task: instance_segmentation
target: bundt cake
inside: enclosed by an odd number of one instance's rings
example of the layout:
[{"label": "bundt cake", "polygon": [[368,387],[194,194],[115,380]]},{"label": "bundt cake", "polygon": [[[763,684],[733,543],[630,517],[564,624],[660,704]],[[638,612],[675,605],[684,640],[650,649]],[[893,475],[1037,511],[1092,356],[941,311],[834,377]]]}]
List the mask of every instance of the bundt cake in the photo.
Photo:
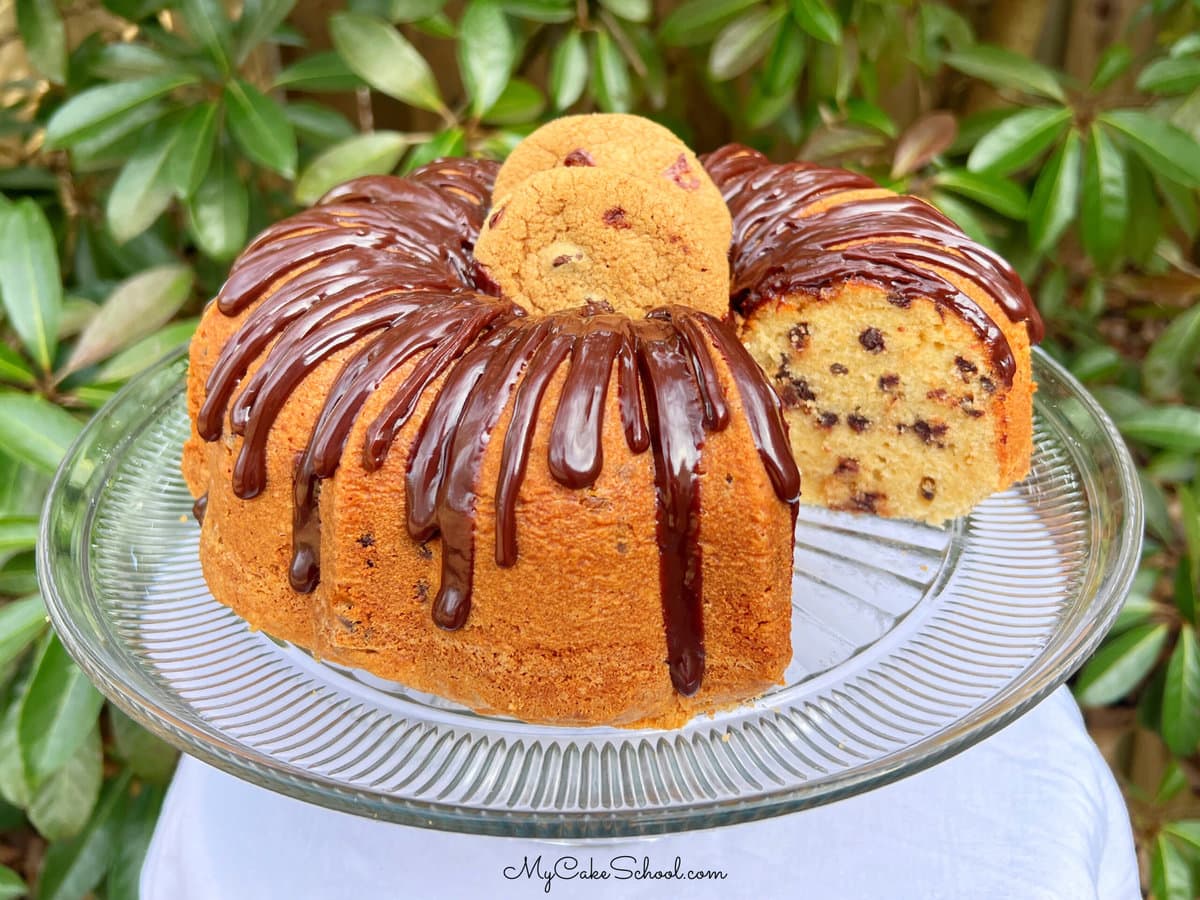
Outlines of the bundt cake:
[{"label": "bundt cake", "polygon": [[193,430],[182,464],[201,522],[200,556],[212,594],[258,629],[334,660],[486,712],[546,723],[674,728],[694,715],[742,702],[779,683],[790,658],[792,531],[803,469],[806,501],[939,523],[1024,474],[1031,455],[1029,345],[1039,323],[1012,270],[920,201],[881,191],[859,175],[801,164],[775,165],[748,148],[729,146],[700,161],[666,129],[632,116],[587,116],[559,119],[522,141],[502,168],[484,159],[439,160],[404,178],[373,175],[335,188],[314,207],[268,229],[244,251],[193,338],[187,387]]},{"label": "bundt cake", "polygon": [[[313,208],[269,229],[245,250],[192,340],[188,397],[196,430],[185,449],[184,473],[203,506],[200,554],[211,592],[254,626],[334,660],[488,711],[540,722],[675,726],[700,711],[737,703],[779,682],[790,658],[791,538],[799,481],[775,392],[721,316],[728,309],[728,231],[717,246],[689,226],[686,201],[614,170],[568,169],[539,176],[488,215],[491,270],[476,264],[474,249],[489,208],[495,163],[453,159],[428,165],[407,178],[367,177],[337,188]],[[655,253],[692,274],[679,280],[636,272],[629,259],[656,266]],[[562,268],[570,277],[539,284]]]}]

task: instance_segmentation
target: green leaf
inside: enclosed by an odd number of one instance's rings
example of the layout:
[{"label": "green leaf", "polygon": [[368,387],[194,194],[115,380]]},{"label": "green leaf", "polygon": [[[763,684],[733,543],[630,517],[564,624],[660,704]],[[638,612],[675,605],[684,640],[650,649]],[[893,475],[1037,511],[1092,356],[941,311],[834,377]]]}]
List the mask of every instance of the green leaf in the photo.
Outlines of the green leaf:
[{"label": "green leaf", "polygon": [[0,900],[14,900],[29,894],[28,886],[20,876],[9,867],[0,865]]},{"label": "green leaf", "polygon": [[224,93],[230,132],[246,157],[289,178],[294,176],[297,157],[296,137],[284,111],[275,100],[263,94],[247,82],[235,78],[226,84]]},{"label": "green leaf", "polygon": [[1181,820],[1169,823],[1164,828],[1165,832],[1189,844],[1194,853],[1200,850],[1200,819],[1193,820]]},{"label": "green leaf", "polygon": [[0,795],[6,801],[23,809],[28,806],[32,793],[25,773],[17,735],[22,701],[32,673],[27,667],[22,667],[18,672],[16,683],[9,689],[3,716],[0,720]]},{"label": "green leaf", "polygon": [[1178,496],[1180,503],[1180,516],[1184,531],[1186,552],[1183,561],[1188,563],[1192,573],[1200,576],[1200,500],[1193,491],[1185,486],[1180,485],[1178,489]]},{"label": "green leaf", "polygon": [[1133,59],[1132,51],[1128,45],[1121,43],[1111,45],[1102,53],[1097,63],[1092,79],[1090,87],[1093,92],[1101,91],[1127,70]]},{"label": "green leaf", "polygon": [[74,900],[91,892],[104,877],[117,851],[125,807],[128,801],[129,773],[123,772],[105,784],[85,829],[76,837],[69,841],[53,844],[47,851],[39,885],[39,900]]},{"label": "green leaf", "polygon": [[89,67],[92,76],[99,79],[114,81],[121,81],[156,76],[172,75],[180,70],[179,61],[172,59],[158,50],[147,45],[134,43],[115,43],[103,47],[92,61]]},{"label": "green leaf", "polygon": [[93,727],[103,704],[103,698],[70,657],[57,637],[52,637],[39,657],[30,686],[23,702],[18,732],[25,768],[31,784],[36,787],[70,759]]},{"label": "green leaf", "polygon": [[37,543],[38,519],[32,516],[10,515],[2,515],[0,519],[0,555],[30,549]]},{"label": "green leaf", "polygon": [[786,93],[790,95],[795,89],[804,66],[807,50],[806,39],[803,33],[791,19],[784,21],[776,34],[776,38],[760,71],[761,84],[764,96],[776,96]]},{"label": "green leaf", "polygon": [[511,125],[528,123],[537,119],[546,107],[546,98],[537,86],[522,78],[511,78],[501,95],[484,116],[482,121],[496,125]]},{"label": "green leaf", "polygon": [[165,789],[156,785],[141,785],[136,796],[128,799],[121,814],[117,838],[105,886],[105,900],[138,900],[140,874],[165,794]]},{"label": "green leaf", "polygon": [[1044,253],[1054,246],[1077,215],[1079,201],[1081,140],[1078,132],[1072,128],[1063,144],[1052,156],[1036,182],[1029,206],[1029,228],[1031,244],[1036,251]]},{"label": "green leaf", "polygon": [[840,21],[824,0],[791,0],[791,9],[793,18],[802,29],[815,38],[826,43],[837,45],[842,41],[842,31]]},{"label": "green leaf", "polygon": [[1143,92],[1162,94],[1179,94],[1186,93],[1200,86],[1200,57],[1168,57],[1156,61],[1147,66],[1140,74],[1137,80],[1137,88]]},{"label": "green leaf", "polygon": [[149,366],[190,339],[200,321],[194,318],[176,322],[145,338],[113,357],[97,371],[95,379],[96,383],[108,383],[126,380]]},{"label": "green leaf", "polygon": [[81,141],[71,148],[71,158],[76,172],[87,173],[120,167],[140,148],[156,134],[156,125],[168,110],[167,104],[155,101],[132,110],[122,121],[105,126],[95,135]]},{"label": "green leaf", "polygon": [[359,133],[356,129],[345,117],[335,110],[315,103],[300,101],[289,103],[286,108],[286,114],[300,140],[324,150],[333,144],[349,138]]},{"label": "green leaf", "polygon": [[[36,376],[32,367],[27,358],[17,351],[6,345],[0,344],[0,381],[22,386],[33,386],[36,382]],[[0,505],[0,510],[4,509]]]},{"label": "green leaf", "polygon": [[1153,668],[1169,633],[1169,627],[1164,624],[1147,624],[1135,627],[1105,642],[1082,670],[1076,681],[1074,689],[1077,700],[1084,706],[1102,706],[1112,704],[1123,698],[1134,689]]},{"label": "green leaf", "polygon": [[162,131],[139,147],[121,170],[109,193],[106,209],[106,220],[109,230],[118,243],[123,243],[139,235],[151,226],[165,211],[170,204],[173,194],[166,167],[175,135],[172,131]]},{"label": "green leaf", "polygon": [[1155,840],[1151,857],[1151,887],[1155,900],[1195,900],[1195,894],[1191,866],[1181,852],[1167,836],[1160,833]]},{"label": "green leaf", "polygon": [[108,705],[108,713],[115,754],[138,778],[163,785],[169,781],[178,757],[178,751],[149,732],[114,706]]},{"label": "green leaf", "polygon": [[1071,111],[1064,108],[1035,108],[1022,111],[1008,117],[983,135],[970,154],[967,167],[972,171],[1005,175],[1029,165],[1059,138],[1071,120]]},{"label": "green leaf", "polygon": [[155,14],[168,5],[172,0],[102,0],[104,7],[121,17],[133,22],[138,22]]},{"label": "green leaf", "polygon": [[335,46],[347,65],[373,87],[388,95],[414,106],[435,111],[445,111],[431,68],[419,52],[394,28],[376,17],[354,13],[337,13],[331,19],[331,35]]},{"label": "green leaf", "polygon": [[659,33],[660,40],[667,46],[691,46],[707,42],[717,35],[725,23],[742,11],[757,5],[759,0],[688,0],[670,12],[664,21]]},{"label": "green leaf", "polygon": [[982,44],[977,44],[947,55],[944,60],[946,64],[968,75],[981,79],[1001,88],[1009,88],[1066,103],[1066,96],[1056,74],[1046,67],[1027,57],[1004,48]]},{"label": "green leaf", "polygon": [[727,81],[743,73],[759,62],[775,39],[779,24],[785,13],[784,7],[754,8],[728,24],[719,34],[712,45],[708,61],[708,72],[715,81]]},{"label": "green leaf", "polygon": [[297,202],[307,205],[314,203],[331,188],[345,181],[364,175],[388,173],[395,168],[409,143],[408,138],[402,133],[386,131],[360,135],[337,144],[316,157],[298,178],[294,193]]},{"label": "green leaf", "polygon": [[55,0],[15,0],[17,26],[30,63],[45,77],[56,84],[65,84],[67,75],[67,45],[64,24]]},{"label": "green leaf", "polygon": [[1127,439],[1138,441],[1153,446],[1193,453],[1200,452],[1200,409],[1179,405],[1168,405],[1147,409],[1119,420],[1118,426]]},{"label": "green leaf", "polygon": [[441,12],[445,5],[446,0],[390,0],[386,4],[387,18],[394,23],[407,23],[420,21],[435,16]]},{"label": "green leaf", "polygon": [[269,39],[277,27],[285,20],[296,4],[296,0],[245,0],[242,14],[237,25],[236,48],[237,46],[236,61],[240,65],[258,45]]},{"label": "green leaf", "polygon": [[98,729],[94,721],[73,754],[42,784],[35,790],[28,808],[28,814],[32,823],[43,836],[52,841],[64,840],[79,834],[84,828],[96,805],[102,783],[103,755]]},{"label": "green leaf", "polygon": [[190,32],[205,49],[225,74],[231,71],[230,53],[231,35],[231,22],[220,0],[177,0],[178,8]]},{"label": "green leaf", "polygon": [[1167,668],[1163,707],[1162,735],[1173,752],[1184,757],[1191,756],[1200,741],[1200,646],[1197,642],[1195,631],[1191,625],[1184,625],[1181,631]]},{"label": "green leaf", "polygon": [[552,52],[548,85],[554,108],[559,111],[565,110],[574,104],[582,95],[587,83],[589,72],[588,57],[581,32],[576,28],[572,28]]},{"label": "green leaf", "polygon": [[592,89],[598,106],[605,112],[628,112],[633,105],[634,91],[627,62],[611,36],[607,32],[601,31],[595,34],[594,55],[594,64],[592,70]]},{"label": "green leaf", "polygon": [[503,92],[516,62],[517,44],[504,12],[495,0],[470,0],[460,21],[457,51],[458,63],[473,115],[479,117],[489,110]]},{"label": "green leaf", "polygon": [[1192,189],[1200,188],[1200,145],[1185,132],[1175,126],[1144,111],[1131,109],[1106,112],[1099,117],[1100,121],[1120,132],[1129,146],[1152,171]]},{"label": "green leaf", "polygon": [[202,251],[212,259],[223,262],[232,259],[244,246],[247,236],[249,212],[249,199],[246,186],[237,173],[232,161],[226,153],[218,152],[200,186],[187,203],[190,229]]},{"label": "green leaf", "polygon": [[77,371],[109,357],[117,351],[151,334],[172,319],[190,295],[193,283],[193,273],[185,265],[168,265],[147,270],[123,282],[115,289],[83,331],[64,369],[65,373]]},{"label": "green leaf", "polygon": [[438,133],[429,141],[419,146],[415,147],[405,160],[401,170],[401,174],[406,174],[436,159],[444,157],[461,156],[465,151],[465,133],[461,128],[453,127]]},{"label": "green leaf", "polygon": [[274,80],[275,88],[289,88],[293,90],[315,92],[330,91],[337,92],[350,91],[362,86],[363,82],[347,65],[337,52],[327,51],[310,55],[283,69]]},{"label": "green leaf", "polygon": [[0,666],[8,665],[22,653],[45,631],[47,624],[45,608],[40,596],[32,596],[19,600],[10,601],[0,608]]},{"label": "green leaf", "polygon": [[193,194],[199,186],[211,163],[217,135],[218,106],[212,102],[203,102],[192,107],[184,116],[178,125],[166,162],[166,177],[178,196],[185,199]]},{"label": "green leaf", "polygon": [[600,5],[620,18],[630,22],[643,23],[649,21],[652,11],[652,5],[650,0],[600,0]]},{"label": "green leaf", "polygon": [[1112,269],[1117,261],[1117,255],[1129,221],[1128,180],[1124,155],[1114,145],[1099,125],[1093,124],[1085,160],[1080,229],[1080,235],[1086,252],[1101,269],[1106,271]]},{"label": "green leaf", "polygon": [[1200,231],[1200,209],[1197,205],[1194,191],[1157,173],[1154,180],[1174,219],[1190,241],[1194,240]]},{"label": "green leaf", "polygon": [[552,23],[564,23],[572,21],[576,17],[575,4],[570,0],[502,0],[501,4],[508,13],[519,18],[535,22]]},{"label": "green leaf", "polygon": [[1168,400],[1178,398],[1185,378],[1200,355],[1200,305],[1196,305],[1178,315],[1154,342],[1147,352],[1142,365],[1143,387],[1147,396],[1154,400]]},{"label": "green leaf", "polygon": [[932,179],[938,186],[975,201],[1009,218],[1020,220],[1025,218],[1028,208],[1028,200],[1023,190],[1011,181],[991,174],[974,172],[964,169],[944,169]]},{"label": "green leaf", "polygon": [[25,198],[0,212],[0,298],[13,328],[40,369],[50,371],[56,350],[58,326],[63,302],[60,269],[54,235],[42,209],[31,198]]},{"label": "green leaf", "polygon": [[930,201],[956,224],[972,239],[986,246],[990,246],[992,242],[987,230],[976,209],[970,204],[962,202],[958,197],[942,191],[934,190],[929,197]]},{"label": "green leaf", "polygon": [[0,443],[5,453],[22,462],[52,474],[57,468],[68,447],[81,429],[81,424],[64,410],[37,395],[0,392]]},{"label": "green leaf", "polygon": [[[7,560],[0,568],[0,594],[11,596],[26,596],[36,594],[39,588],[36,572],[34,551],[30,551],[16,554]],[[0,636],[0,649],[4,644],[4,640]]]}]

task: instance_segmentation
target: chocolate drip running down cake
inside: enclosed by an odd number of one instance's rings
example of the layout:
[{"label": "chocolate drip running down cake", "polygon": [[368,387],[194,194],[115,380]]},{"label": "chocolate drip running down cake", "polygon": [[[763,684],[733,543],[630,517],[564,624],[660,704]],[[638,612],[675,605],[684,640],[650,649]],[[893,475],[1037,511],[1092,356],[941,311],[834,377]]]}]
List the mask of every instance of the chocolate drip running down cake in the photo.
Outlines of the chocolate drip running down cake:
[{"label": "chocolate drip running down cake", "polygon": [[[245,250],[193,339],[187,396],[195,430],[184,451],[184,471],[202,522],[200,555],[212,594],[256,627],[326,658],[495,714],[548,723],[675,727],[694,715],[740,703],[779,683],[790,657],[791,537],[803,466],[806,500],[932,520],[960,513],[963,500],[938,486],[924,507],[896,500],[911,478],[945,480],[945,465],[960,465],[977,501],[1027,464],[1028,346],[1009,334],[1024,312],[979,272],[996,261],[939,220],[897,250],[850,221],[857,206],[881,193],[845,172],[773,166],[745,148],[724,148],[702,165],[670,132],[632,116],[558,119],[519,146],[503,169],[485,160],[440,160],[404,177],[363,177],[331,191],[317,206],[268,229]],[[927,305],[944,327],[937,353],[958,352],[966,364],[936,378],[968,422],[943,423],[904,393],[917,383],[907,342],[929,340],[932,322],[913,329],[882,314],[917,315]],[[886,418],[862,385],[875,372],[848,355],[855,347],[898,372]],[[862,443],[843,453],[860,468],[827,488],[832,414]],[[916,465],[877,435],[895,420],[918,436]],[[878,307],[879,350],[843,332]],[[834,354],[849,393],[827,389],[812,369]],[[964,441],[981,434],[1009,448],[965,452]],[[856,428],[849,418],[870,412],[873,427]],[[862,254],[888,257],[879,267],[857,261]]]}]

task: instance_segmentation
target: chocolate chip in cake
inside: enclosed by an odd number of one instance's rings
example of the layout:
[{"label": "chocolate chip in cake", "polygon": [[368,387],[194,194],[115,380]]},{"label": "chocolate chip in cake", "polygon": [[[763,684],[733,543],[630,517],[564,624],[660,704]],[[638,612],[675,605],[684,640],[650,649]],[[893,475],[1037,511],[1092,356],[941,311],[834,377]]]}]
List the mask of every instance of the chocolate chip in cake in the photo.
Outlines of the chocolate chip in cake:
[{"label": "chocolate chip in cake", "polygon": [[961,398],[959,402],[959,406],[963,413],[972,418],[978,418],[984,416],[984,411],[974,406],[974,398],[970,395],[966,395]]},{"label": "chocolate chip in cake", "polygon": [[822,412],[819,416],[818,421],[820,426],[826,428],[831,428],[837,425],[840,420],[838,414],[830,412]]},{"label": "chocolate chip in cake", "polygon": [[583,166],[594,167],[596,164],[594,158],[585,149],[578,148],[569,152],[563,161],[563,165],[567,167],[576,167]]},{"label": "chocolate chip in cake", "polygon": [[616,550],[619,555],[626,555],[628,552],[628,546],[625,542],[618,541],[616,544]]},{"label": "chocolate chip in cake", "polygon": [[626,212],[622,207],[617,206],[606,210],[603,215],[603,222],[608,226],[619,229],[628,229],[633,226],[628,220]]},{"label": "chocolate chip in cake", "polygon": [[993,381],[985,376],[980,378],[980,384],[984,391],[990,394],[995,392],[996,387]]},{"label": "chocolate chip in cake", "polygon": [[884,374],[878,380],[878,386],[881,391],[892,393],[899,385],[901,380],[899,374]]},{"label": "chocolate chip in cake", "polygon": [[852,430],[856,433],[861,433],[870,427],[871,423],[870,419],[857,413],[848,414],[847,423]]},{"label": "chocolate chip in cake", "polygon": [[934,444],[939,447],[945,447],[941,439],[944,437],[948,429],[947,424],[937,423],[932,424],[924,420],[918,420],[912,425],[913,429],[921,438],[925,444]]},{"label": "chocolate chip in cake", "polygon": [[844,375],[848,373],[848,368],[840,363],[834,363],[830,365],[830,372],[834,375]]},{"label": "chocolate chip in cake", "polygon": [[552,267],[557,268],[570,262],[571,262],[574,257],[564,254],[554,258],[552,262]]},{"label": "chocolate chip in cake", "polygon": [[935,480],[928,476],[924,476],[920,483],[920,493],[923,498],[928,501],[933,500],[935,496],[936,484]]},{"label": "chocolate chip in cake", "polygon": [[420,558],[424,560],[431,560],[433,557],[432,549],[428,546],[428,542],[422,542],[417,545],[417,553]]},{"label": "chocolate chip in cake", "polygon": [[340,615],[337,616],[337,620],[342,629],[349,633],[353,633],[357,631],[358,626],[356,622],[346,617]]},{"label": "chocolate chip in cake", "polygon": [[800,322],[790,328],[787,334],[789,343],[792,348],[797,351],[803,351],[808,345],[810,336],[809,325],[807,322]]},{"label": "chocolate chip in cake", "polygon": [[374,546],[375,542],[375,539],[372,533],[368,532],[363,534],[357,539],[357,543],[364,548],[368,548]]},{"label": "chocolate chip in cake", "polygon": [[726,484],[733,484],[734,478],[732,474],[726,474],[725,478]]},{"label": "chocolate chip in cake", "polygon": [[886,494],[882,493],[866,492],[858,492],[851,497],[851,504],[853,508],[859,511],[873,514],[878,512],[879,503],[886,499]]},{"label": "chocolate chip in cake", "polygon": [[430,583],[424,579],[419,579],[415,585],[415,594],[414,599],[419,602],[423,602],[427,601],[430,588]]},{"label": "chocolate chip in cake", "polygon": [[973,363],[961,356],[956,356],[954,362],[964,382],[968,382],[971,375],[977,373],[978,367]]},{"label": "chocolate chip in cake", "polygon": [[488,220],[489,228],[495,228],[500,223],[504,216],[506,208],[507,207],[501,206],[494,210]]},{"label": "chocolate chip in cake", "polygon": [[936,402],[944,402],[947,397],[947,393],[943,388],[939,388],[928,391],[926,395],[927,399],[933,400]]},{"label": "chocolate chip in cake", "polygon": [[365,564],[367,568],[375,568],[375,561],[369,558],[365,560]]},{"label": "chocolate chip in cake", "polygon": [[877,353],[884,351],[886,348],[884,338],[882,333],[879,329],[872,327],[868,327],[861,332],[859,336],[859,342],[868,352]]},{"label": "chocolate chip in cake", "polygon": [[784,375],[785,380],[780,389],[780,397],[786,407],[797,408],[804,404],[816,401],[816,396],[804,378],[795,378]]},{"label": "chocolate chip in cake", "polygon": [[857,459],[849,457],[840,457],[833,473],[838,476],[852,475],[858,473],[859,469],[859,464]]}]

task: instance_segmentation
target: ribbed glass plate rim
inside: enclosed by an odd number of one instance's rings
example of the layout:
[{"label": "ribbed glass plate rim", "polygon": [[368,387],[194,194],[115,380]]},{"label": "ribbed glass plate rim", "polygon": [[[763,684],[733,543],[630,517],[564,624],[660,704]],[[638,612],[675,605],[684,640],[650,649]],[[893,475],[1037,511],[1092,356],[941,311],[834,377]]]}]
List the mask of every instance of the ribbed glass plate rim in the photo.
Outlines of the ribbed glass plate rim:
[{"label": "ribbed glass plate rim", "polygon": [[[1067,679],[1095,649],[1115,619],[1132,582],[1140,554],[1143,514],[1136,468],[1115,426],[1096,402],[1070,374],[1040,350],[1034,350],[1035,378],[1069,398],[1114,462],[1115,492],[1123,501],[1126,514],[1115,531],[1111,561],[1083,611],[1060,622],[1069,633],[1056,633],[1046,644],[1055,651],[1036,658],[1001,691],[945,727],[892,754],[783,789],[767,789],[739,798],[640,809],[565,811],[499,809],[438,802],[364,790],[274,758],[190,717],[186,702],[169,692],[139,691],[125,679],[102,644],[104,607],[81,580],[80,597],[55,572],[74,550],[85,563],[99,499],[121,456],[121,449],[160,416],[182,389],[181,377],[159,385],[167,370],[180,365],[185,352],[182,348],[128,383],[88,424],[68,452],[52,484],[43,513],[38,551],[38,572],[50,618],[66,648],[105,695],[136,720],[183,751],[243,779],[296,798],[356,814],[407,824],[460,832],[554,838],[599,838],[654,834],[750,821],[827,803],[882,786],[940,762],[992,734],[1026,712]],[[138,423],[100,461],[86,457],[104,423],[132,403],[142,409]],[[1072,434],[1079,422],[1035,396],[1038,411],[1066,444],[1075,464],[1088,449]],[[85,504],[81,526],[69,534],[56,534],[54,526],[74,504]],[[72,490],[71,475],[82,467],[93,474],[85,492]],[[537,727],[514,722],[514,740],[536,736]],[[1095,490],[1094,476],[1081,478],[1083,490]],[[632,737],[644,739],[647,732],[627,732]]]}]

